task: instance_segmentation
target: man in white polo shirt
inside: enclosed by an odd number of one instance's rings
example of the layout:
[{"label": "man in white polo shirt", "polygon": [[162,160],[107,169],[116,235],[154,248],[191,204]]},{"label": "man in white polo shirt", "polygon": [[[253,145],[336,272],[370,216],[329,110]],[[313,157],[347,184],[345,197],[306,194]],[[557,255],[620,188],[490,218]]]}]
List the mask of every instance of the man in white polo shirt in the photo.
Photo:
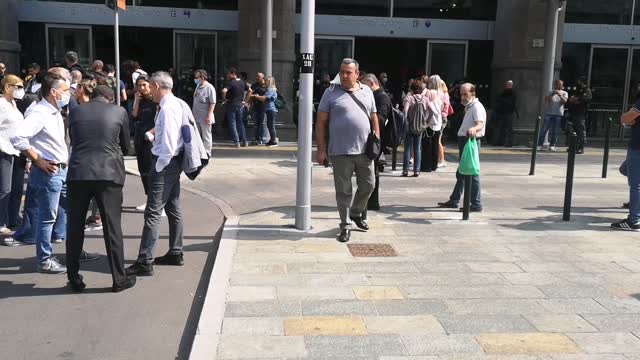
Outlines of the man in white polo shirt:
[{"label": "man in white polo shirt", "polygon": [[[485,133],[487,117],[485,108],[476,97],[475,86],[469,83],[464,83],[460,88],[461,101],[465,108],[465,112],[462,124],[458,132],[458,145],[460,158],[469,138],[476,138],[480,148],[480,138],[484,137]],[[447,202],[437,203],[440,208],[457,208],[464,190],[464,176],[456,171],[456,183],[450,198]],[[473,176],[471,190],[471,205],[470,210],[473,212],[482,212],[481,198],[480,181],[479,176]]]}]

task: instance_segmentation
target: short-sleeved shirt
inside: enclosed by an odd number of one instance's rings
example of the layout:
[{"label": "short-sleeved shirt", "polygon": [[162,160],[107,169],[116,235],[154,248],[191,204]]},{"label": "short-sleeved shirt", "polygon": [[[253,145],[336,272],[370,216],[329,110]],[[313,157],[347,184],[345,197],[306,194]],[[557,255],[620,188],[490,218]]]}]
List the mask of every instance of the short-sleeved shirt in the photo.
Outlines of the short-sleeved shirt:
[{"label": "short-sleeved shirt", "polygon": [[[258,84],[259,83],[255,83],[251,85],[251,90],[254,95],[263,96],[265,96],[267,90],[266,86]],[[263,111],[265,108],[265,103],[257,100],[256,99],[253,103],[253,107],[255,111]]]},{"label": "short-sleeved shirt", "polygon": [[276,103],[278,96],[277,90],[273,88],[269,89],[268,89],[264,96],[266,97],[265,106],[265,111],[278,112],[277,108]]},{"label": "short-sleeved shirt", "polygon": [[232,105],[236,105],[238,106],[242,104],[244,97],[245,92],[249,90],[249,86],[245,82],[240,79],[235,79],[229,81],[225,87],[227,90],[226,96],[226,100],[230,101]]},{"label": "short-sleeved shirt", "polygon": [[[634,150],[640,150],[640,119],[636,118],[636,122],[631,127],[631,135],[629,144],[629,148],[633,149]],[[634,104],[633,108],[635,108],[639,113],[640,111],[640,100],[639,100]]]},{"label": "short-sleeved shirt", "polygon": [[472,102],[465,107],[465,112],[464,116],[463,121],[457,134],[459,136],[466,137],[469,129],[475,126],[477,122],[481,122],[484,124],[482,129],[476,133],[476,137],[479,138],[483,137],[485,134],[487,117],[486,116],[486,111],[484,107],[476,97]]},{"label": "short-sleeved shirt", "polygon": [[[197,122],[204,123],[205,121],[211,105],[216,103],[216,93],[215,88],[211,84],[207,82],[206,84],[201,84],[197,86],[194,92],[192,111],[195,119]],[[215,123],[215,120],[212,122]]]},{"label": "short-sleeved shirt", "polygon": [[560,95],[556,94],[555,91],[549,94],[551,98],[549,102],[546,104],[545,111],[545,115],[556,115],[560,116],[564,115],[564,105],[561,99],[568,100],[568,94],[566,91],[560,90]]},{"label": "short-sleeved shirt", "polygon": [[321,99],[318,110],[322,112],[329,113],[329,140],[328,153],[330,156],[343,155],[357,155],[364,154],[366,149],[366,142],[371,130],[371,124],[369,119],[370,113],[377,113],[373,92],[368,86],[358,83],[359,89],[352,92],[365,107],[368,113],[365,113],[363,110],[341,86],[337,85],[332,86],[327,89]]}]

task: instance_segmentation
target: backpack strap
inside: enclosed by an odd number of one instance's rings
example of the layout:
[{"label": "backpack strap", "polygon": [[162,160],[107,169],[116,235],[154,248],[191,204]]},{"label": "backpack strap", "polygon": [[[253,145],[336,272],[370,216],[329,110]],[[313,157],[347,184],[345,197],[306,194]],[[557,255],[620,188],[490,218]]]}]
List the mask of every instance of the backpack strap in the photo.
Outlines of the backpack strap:
[{"label": "backpack strap", "polygon": [[372,128],[370,113],[369,115],[368,111],[362,102],[351,92],[345,90],[345,91],[361,109],[365,114],[367,117],[368,118],[371,130],[372,132],[373,130],[373,126]]}]

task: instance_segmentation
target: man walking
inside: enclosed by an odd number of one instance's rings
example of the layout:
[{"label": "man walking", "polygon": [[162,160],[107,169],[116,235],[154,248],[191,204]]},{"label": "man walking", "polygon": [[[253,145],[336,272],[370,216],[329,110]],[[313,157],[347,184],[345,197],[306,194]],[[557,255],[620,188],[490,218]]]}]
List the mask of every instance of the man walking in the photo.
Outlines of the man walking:
[{"label": "man walking", "polygon": [[568,93],[563,90],[563,80],[554,80],[554,90],[545,97],[545,109],[543,130],[540,134],[538,141],[539,150],[544,150],[542,148],[546,134],[549,133],[549,150],[555,153],[558,136],[558,131],[564,115],[564,106],[568,100]]},{"label": "man walking", "polygon": [[577,147],[576,154],[583,154],[587,136],[586,131],[586,117],[588,105],[592,98],[592,92],[587,86],[587,81],[585,77],[581,77],[578,81],[578,88],[576,94],[569,99],[569,109],[571,117],[571,121],[573,125],[573,129],[576,133],[577,137]]},{"label": "man walking", "polygon": [[129,142],[128,115],[123,108],[109,103],[111,89],[103,84],[96,88],[93,100],[78,106],[70,115],[69,119],[72,151],[67,176],[68,214],[67,219],[68,225],[66,249],[67,275],[71,288],[76,291],[82,291],[85,286],[83,278],[79,273],[80,265],[80,256],[83,248],[85,227],[85,215],[92,198],[95,198],[100,210],[105,244],[113,281],[112,292],[119,292],[133,286],[136,281],[135,276],[125,276],[123,241],[121,222],[121,210],[125,177],[124,156],[128,152]]},{"label": "man walking", "polygon": [[214,112],[216,103],[216,92],[214,87],[208,82],[209,76],[205,70],[199,69],[194,72],[194,79],[196,87],[194,93],[192,109],[193,114],[206,151],[211,156],[212,138],[212,126],[215,122]]},{"label": "man walking", "polygon": [[[152,164],[148,177],[148,189],[147,204],[144,216],[144,224],[138,258],[134,264],[126,269],[127,275],[138,275],[149,276],[153,275],[153,265],[171,265],[180,266],[184,264],[182,247],[183,241],[183,222],[180,204],[180,177],[182,170],[183,149],[184,145],[181,130],[183,123],[183,108],[179,100],[172,94],[173,82],[171,75],[165,72],[155,72],[150,79],[151,93],[155,102],[159,103],[160,109],[156,118],[155,133],[155,138],[152,149]],[[163,208],[165,208],[169,223],[169,250],[167,255],[153,259],[153,250],[159,237],[159,224]]]},{"label": "man walking", "polygon": [[263,145],[265,109],[266,104],[257,97],[260,97],[264,99],[267,89],[265,85],[265,75],[262,73],[257,73],[255,83],[251,85],[250,92],[251,106],[252,106],[254,121],[254,145]]},{"label": "man walking", "polygon": [[[458,142],[459,154],[461,158],[465,146],[468,140],[472,138],[476,138],[479,148],[481,138],[485,135],[486,123],[486,111],[484,107],[476,97],[475,86],[469,83],[465,83],[460,86],[461,103],[465,106],[464,118],[457,134]],[[456,183],[449,200],[437,205],[442,208],[457,208],[464,190],[464,186],[465,176],[456,171]],[[473,212],[482,212],[480,181],[479,176],[472,176],[471,194],[471,206],[470,210]]]},{"label": "man walking", "polygon": [[[374,167],[373,161],[365,154],[368,135],[373,131],[379,139],[379,129],[376,106],[373,94],[370,88],[357,80],[360,76],[358,62],[353,59],[346,58],[342,60],[340,71],[340,86],[330,87],[323,95],[319,105],[316,128],[317,156],[318,163],[326,166],[330,157],[333,168],[336,199],[341,221],[340,225],[341,231],[337,241],[344,242],[350,241],[351,229],[351,221],[354,221],[359,228],[366,231],[370,227],[362,217],[375,184]],[[352,192],[352,174],[356,173],[357,190],[354,198]],[[326,142],[327,134],[329,138],[328,148]]]}]

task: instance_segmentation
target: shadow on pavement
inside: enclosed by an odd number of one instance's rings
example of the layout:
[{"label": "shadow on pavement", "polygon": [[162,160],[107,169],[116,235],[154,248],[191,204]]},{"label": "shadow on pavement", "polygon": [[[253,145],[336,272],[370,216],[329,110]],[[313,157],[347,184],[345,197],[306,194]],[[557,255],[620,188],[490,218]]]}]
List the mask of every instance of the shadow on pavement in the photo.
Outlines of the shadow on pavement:
[{"label": "shadow on pavement", "polygon": [[[628,212],[628,210],[621,207],[571,207],[571,214],[604,213],[610,213],[614,212],[623,214]],[[528,208],[522,209],[528,211],[536,211],[540,210],[554,213],[559,214],[563,214],[564,208],[559,206],[539,206],[534,208]]]},{"label": "shadow on pavement", "polygon": [[[72,291],[69,287],[65,286],[60,288],[41,288],[35,287],[35,284],[15,284],[10,281],[0,281],[0,299],[24,297],[50,296],[55,295],[77,295],[78,293]],[[112,288],[108,287],[109,288],[88,288],[84,290],[82,294],[110,293]],[[56,275],[60,277],[65,275]]]},{"label": "shadow on pavement", "polygon": [[621,220],[622,219],[580,215],[574,213],[571,217],[571,221],[563,222],[561,215],[553,215],[529,219],[528,221],[518,224],[498,224],[502,227],[522,231],[532,231],[536,232],[545,231],[579,231],[583,230],[600,231],[612,231],[608,224]]}]

